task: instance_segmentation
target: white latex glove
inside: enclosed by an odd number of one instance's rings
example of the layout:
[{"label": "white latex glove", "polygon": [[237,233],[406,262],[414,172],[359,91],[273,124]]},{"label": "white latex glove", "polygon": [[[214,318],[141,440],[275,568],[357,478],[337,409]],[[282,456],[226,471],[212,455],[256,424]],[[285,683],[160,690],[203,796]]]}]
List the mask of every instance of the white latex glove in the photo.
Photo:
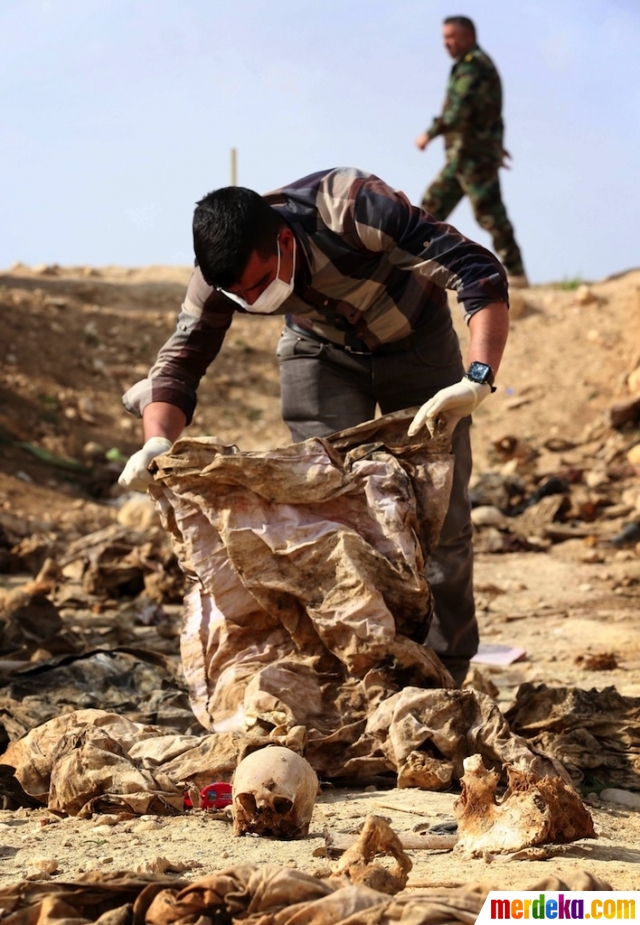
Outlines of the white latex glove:
[{"label": "white latex glove", "polygon": [[445,431],[450,435],[460,419],[472,413],[478,406],[491,392],[491,385],[478,383],[464,377],[458,383],[440,390],[418,410],[408,429],[408,436],[414,436],[424,424],[432,437]]},{"label": "white latex glove", "polygon": [[121,486],[132,490],[145,491],[152,480],[152,475],[147,467],[154,458],[168,451],[173,444],[165,437],[153,437],[146,441],[143,447],[129,458],[123,471],[119,477],[118,481]]}]

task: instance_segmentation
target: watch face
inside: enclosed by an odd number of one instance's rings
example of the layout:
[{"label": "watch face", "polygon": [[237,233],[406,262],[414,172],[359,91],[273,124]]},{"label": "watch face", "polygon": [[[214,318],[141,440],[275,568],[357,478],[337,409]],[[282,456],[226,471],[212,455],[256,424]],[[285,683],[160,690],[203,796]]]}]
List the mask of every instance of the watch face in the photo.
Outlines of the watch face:
[{"label": "watch face", "polygon": [[467,374],[470,379],[482,383],[488,382],[490,383],[493,377],[491,367],[485,364],[475,361],[470,364]]}]

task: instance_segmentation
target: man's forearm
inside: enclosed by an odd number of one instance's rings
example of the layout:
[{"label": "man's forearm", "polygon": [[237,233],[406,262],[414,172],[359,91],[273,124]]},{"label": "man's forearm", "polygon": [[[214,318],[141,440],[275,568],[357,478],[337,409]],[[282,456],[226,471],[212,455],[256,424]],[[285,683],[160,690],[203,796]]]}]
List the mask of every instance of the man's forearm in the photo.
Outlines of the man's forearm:
[{"label": "man's forearm", "polygon": [[477,361],[489,365],[496,375],[501,362],[508,335],[509,325],[509,316],[507,303],[502,302],[496,302],[477,312],[469,320],[470,337],[468,355],[468,362]]},{"label": "man's forearm", "polygon": [[186,417],[183,411],[175,405],[163,402],[152,402],[143,409],[143,429],[145,441],[153,437],[159,436],[168,438],[172,443],[179,437],[186,425]]}]

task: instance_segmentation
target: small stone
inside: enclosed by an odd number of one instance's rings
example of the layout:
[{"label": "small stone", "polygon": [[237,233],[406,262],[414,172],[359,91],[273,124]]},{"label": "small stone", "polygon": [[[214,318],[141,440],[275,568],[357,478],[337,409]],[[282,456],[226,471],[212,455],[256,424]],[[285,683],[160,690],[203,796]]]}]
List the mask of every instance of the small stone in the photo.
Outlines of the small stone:
[{"label": "small stone", "polygon": [[631,394],[640,394],[640,367],[638,367],[629,374],[627,378],[627,385],[628,389]]},{"label": "small stone", "polygon": [[145,832],[154,831],[160,828],[159,822],[155,821],[141,821],[136,823],[132,830],[136,833],[140,833]]},{"label": "small stone", "polygon": [[600,798],[603,801],[626,807],[631,809],[640,810],[640,794],[616,788],[608,788],[601,791]]},{"label": "small stone", "polygon": [[490,505],[482,505],[472,509],[471,514],[472,523],[477,527],[486,526],[492,526],[499,528],[504,526],[506,520],[505,516],[497,507]]},{"label": "small stone", "polygon": [[112,827],[118,824],[120,818],[116,815],[106,814],[100,814],[93,817],[93,821],[96,827],[101,827],[103,826]]},{"label": "small stone", "polygon": [[636,466],[640,466],[640,443],[634,446],[628,451],[627,455],[627,459],[631,465]]},{"label": "small stone", "polygon": [[[580,561],[586,564],[599,564],[603,562],[605,557],[602,553],[595,549],[590,549],[585,552],[579,557]],[[599,574],[596,578],[600,579]]]},{"label": "small stone", "polygon": [[24,880],[29,881],[40,881],[42,880],[46,881],[51,880],[51,875],[41,869],[32,867],[27,869],[24,875]]},{"label": "small stone", "polygon": [[591,288],[585,284],[581,284],[576,288],[573,301],[578,305],[586,305],[597,301],[596,297]]}]

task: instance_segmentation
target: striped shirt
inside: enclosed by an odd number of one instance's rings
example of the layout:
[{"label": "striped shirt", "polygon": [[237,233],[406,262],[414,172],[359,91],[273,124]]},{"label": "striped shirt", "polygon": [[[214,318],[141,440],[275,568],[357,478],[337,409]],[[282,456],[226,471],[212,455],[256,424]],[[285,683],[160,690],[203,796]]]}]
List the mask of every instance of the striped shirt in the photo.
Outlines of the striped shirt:
[{"label": "striped shirt", "polygon": [[[465,319],[494,302],[507,302],[506,272],[490,251],[464,237],[447,223],[438,222],[376,176],[353,168],[338,168],[310,175],[264,197],[291,227],[297,241],[295,286],[292,294],[274,314],[291,315],[297,324],[335,343],[372,350],[405,337],[449,310],[445,289],[455,290]],[[197,265],[190,280],[174,333],[161,349],[148,377],[133,385],[122,398],[126,408],[139,416],[147,404],[158,401],[179,406],[190,423],[196,404],[197,387],[204,373],[219,352],[235,312],[246,312],[236,303],[206,284]]]}]

